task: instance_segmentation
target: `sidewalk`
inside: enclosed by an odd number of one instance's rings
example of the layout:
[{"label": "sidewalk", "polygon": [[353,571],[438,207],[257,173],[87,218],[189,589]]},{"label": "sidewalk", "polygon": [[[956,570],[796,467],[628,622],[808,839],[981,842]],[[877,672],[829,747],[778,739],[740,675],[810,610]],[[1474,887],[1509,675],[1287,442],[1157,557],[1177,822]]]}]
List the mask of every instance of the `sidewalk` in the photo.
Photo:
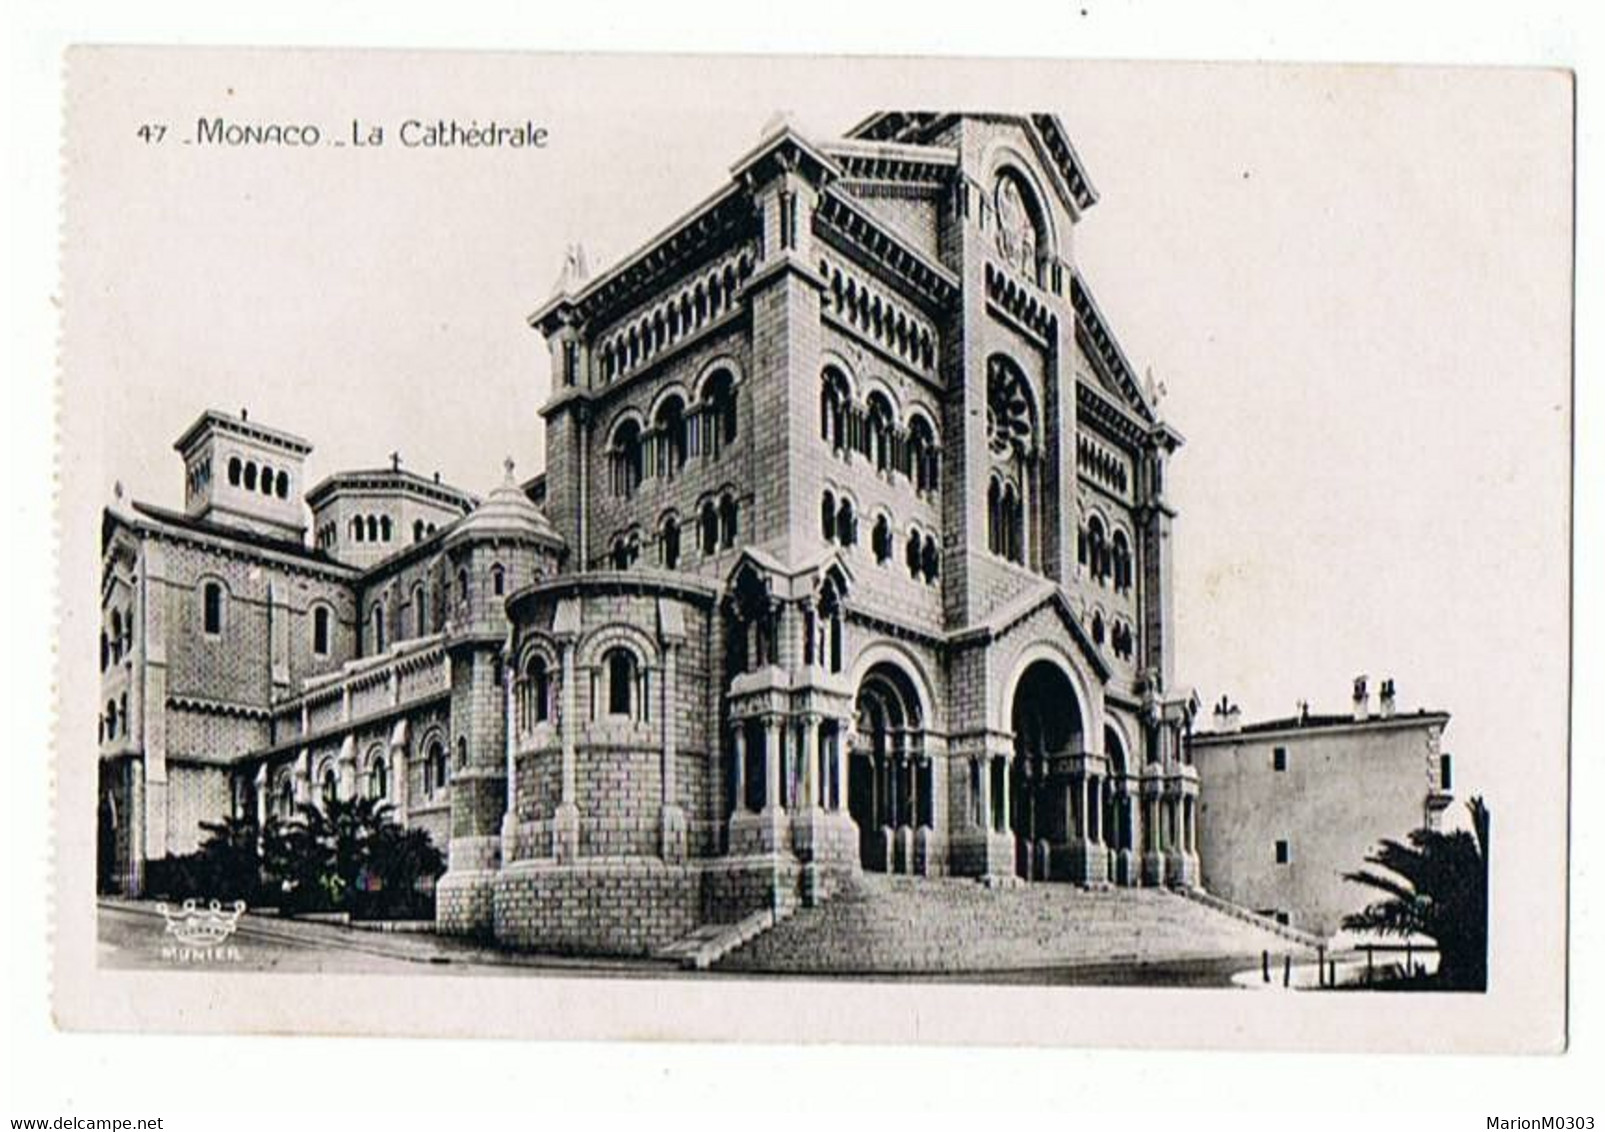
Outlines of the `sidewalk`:
[{"label": "sidewalk", "polygon": [[[377,931],[323,922],[260,915],[247,911],[239,921],[238,938],[272,941],[306,948],[341,950],[432,966],[485,966],[519,968],[577,975],[662,977],[679,974],[678,965],[649,959],[583,957],[533,954],[506,950],[459,938],[421,931]],[[156,901],[102,897],[97,901],[100,908],[162,921]]]}]

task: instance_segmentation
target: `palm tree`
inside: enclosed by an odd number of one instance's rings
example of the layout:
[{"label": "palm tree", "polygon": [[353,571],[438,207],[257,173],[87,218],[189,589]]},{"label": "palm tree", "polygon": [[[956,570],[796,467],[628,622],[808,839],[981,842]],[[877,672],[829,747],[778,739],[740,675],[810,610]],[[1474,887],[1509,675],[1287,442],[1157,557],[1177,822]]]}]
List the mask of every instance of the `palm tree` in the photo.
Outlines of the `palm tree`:
[{"label": "palm tree", "polygon": [[1444,989],[1485,991],[1487,980],[1487,942],[1489,813],[1480,796],[1468,800],[1472,829],[1445,832],[1423,828],[1410,832],[1407,843],[1387,839],[1365,861],[1387,872],[1383,873],[1365,869],[1344,875],[1346,879],[1386,893],[1388,897],[1344,918],[1345,929],[1427,937],[1436,942],[1440,960],[1435,982]]}]

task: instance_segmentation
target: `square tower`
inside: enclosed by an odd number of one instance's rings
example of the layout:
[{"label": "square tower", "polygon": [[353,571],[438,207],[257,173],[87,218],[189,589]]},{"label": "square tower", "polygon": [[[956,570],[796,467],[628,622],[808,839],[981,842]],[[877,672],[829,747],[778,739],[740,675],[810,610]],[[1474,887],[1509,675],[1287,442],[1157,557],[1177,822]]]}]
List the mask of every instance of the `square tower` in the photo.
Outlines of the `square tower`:
[{"label": "square tower", "polygon": [[305,534],[302,479],[305,459],[313,447],[305,439],[251,422],[243,409],[237,418],[218,411],[206,411],[179,437],[174,446],[184,460],[186,477],[185,512],[190,517],[300,542]]}]

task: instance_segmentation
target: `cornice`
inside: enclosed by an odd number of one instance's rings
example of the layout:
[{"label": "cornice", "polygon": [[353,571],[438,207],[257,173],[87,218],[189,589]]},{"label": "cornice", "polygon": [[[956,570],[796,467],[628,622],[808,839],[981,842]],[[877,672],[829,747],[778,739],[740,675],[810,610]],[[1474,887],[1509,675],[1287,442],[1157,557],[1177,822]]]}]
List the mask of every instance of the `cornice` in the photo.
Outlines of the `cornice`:
[{"label": "cornice", "polygon": [[961,289],[957,277],[946,269],[928,259],[839,192],[827,190],[820,198],[814,221],[816,232],[830,243],[866,261],[903,286],[913,296],[924,300],[928,307],[938,312],[947,309],[957,298]]}]

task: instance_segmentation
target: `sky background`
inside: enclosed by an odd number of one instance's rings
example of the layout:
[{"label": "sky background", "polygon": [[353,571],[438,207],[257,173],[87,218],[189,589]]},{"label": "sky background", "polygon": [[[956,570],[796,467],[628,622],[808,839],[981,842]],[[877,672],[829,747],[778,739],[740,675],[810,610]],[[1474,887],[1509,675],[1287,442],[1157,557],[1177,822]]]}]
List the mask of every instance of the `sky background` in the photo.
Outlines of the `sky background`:
[{"label": "sky background", "polygon": [[[828,137],[884,106],[1051,110],[1063,119],[1102,199],[1074,230],[1074,255],[1136,367],[1151,367],[1169,389],[1160,411],[1188,440],[1172,467],[1179,680],[1209,703],[1228,693],[1250,719],[1290,714],[1303,698],[1317,711],[1346,711],[1353,675],[1398,681],[1401,710],[1448,709],[1459,795],[1564,797],[1570,318],[1570,90],[1556,73],[1504,70],[1086,64],[636,60],[379,54],[127,57],[117,68],[79,58],[70,152],[64,367],[69,385],[95,392],[70,422],[73,456],[100,496],[70,523],[90,523],[118,480],[132,497],[181,507],[183,472],[170,444],[204,408],[239,410],[314,443],[307,482],[401,452],[405,466],[483,494],[498,481],[504,454],[527,476],[543,466],[539,406],[549,385],[545,344],[524,320],[550,293],[567,243],[583,241],[594,271],[605,268],[717,188],[778,108],[794,112],[805,131]],[[201,116],[320,124],[326,136],[346,136],[353,118],[386,127],[384,149],[236,150],[178,145]],[[545,152],[403,151],[394,130],[405,117],[534,120],[552,130]],[[160,146],[135,136],[143,121],[169,125]],[[1532,809],[1513,821],[1552,821],[1558,811]]]}]

